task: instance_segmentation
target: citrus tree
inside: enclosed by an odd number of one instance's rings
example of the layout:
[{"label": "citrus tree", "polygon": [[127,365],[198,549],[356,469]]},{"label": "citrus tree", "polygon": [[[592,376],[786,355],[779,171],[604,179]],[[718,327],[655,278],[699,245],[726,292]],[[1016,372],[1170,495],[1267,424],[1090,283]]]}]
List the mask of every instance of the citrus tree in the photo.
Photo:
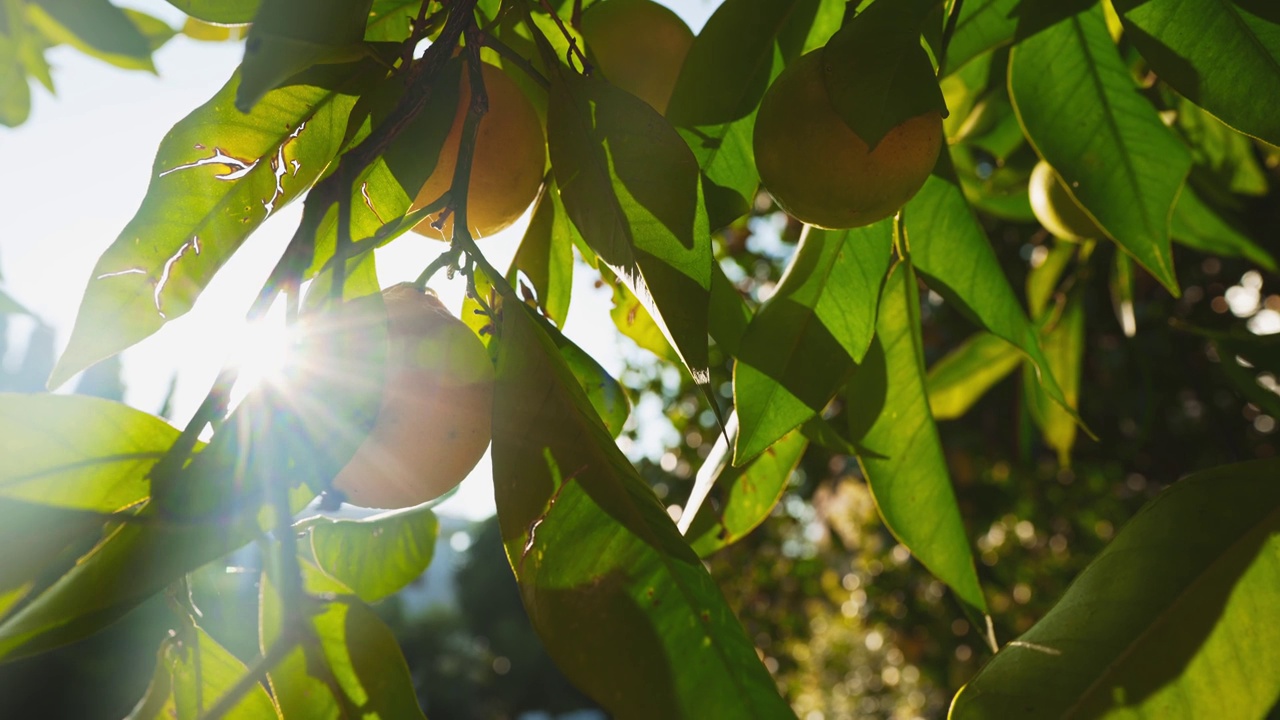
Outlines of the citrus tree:
[{"label": "citrus tree", "polygon": [[[875,0],[724,0],[697,35],[652,0],[169,0],[191,17],[184,32],[215,35],[249,23],[243,63],[223,88],[160,139],[150,185],[134,218],[102,255],[88,284],[74,331],[48,382],[53,388],[181,318],[230,256],[275,209],[301,197],[303,218],[250,313],[256,318],[283,297],[295,354],[284,378],[230,404],[235,369],[225,371],[184,429],[109,399],[8,393],[0,404],[6,452],[0,479],[6,559],[0,567],[0,660],[32,656],[89,636],[161,593],[178,618],[133,718],[421,717],[397,641],[368,606],[410,583],[429,564],[437,526],[429,504],[473,469],[490,438],[500,536],[529,617],[555,663],[573,683],[616,717],[788,717],[792,711],[703,560],[744,538],[768,518],[808,450],[854,457],[884,528],[954,596],[956,617],[980,628],[993,656],[952,702],[953,717],[1136,715],[1262,717],[1280,696],[1280,461],[1188,468],[1123,527],[1042,618],[1018,638],[998,637],[936,421],[959,418],[1004,377],[1020,372],[1019,407],[1064,468],[1079,438],[1098,436],[1082,407],[1087,307],[1104,285],[1125,335],[1135,334],[1144,297],[1182,293],[1175,261],[1190,250],[1277,269],[1263,239],[1274,236],[1280,114],[1280,12],[1261,0]],[[562,333],[574,271],[598,273],[614,293],[617,328],[683,372],[712,432],[681,513],[670,513],[615,441],[631,413],[627,390]],[[26,119],[29,78],[49,84],[45,48],[64,43],[126,68],[144,68],[172,28],[102,0],[8,0],[0,17],[0,117],[10,126]],[[202,627],[186,581],[192,571],[255,541],[266,549],[256,612],[260,656],[238,659]],[[1226,379],[1260,413],[1279,418],[1276,342],[1242,323],[1180,324],[1176,331],[1203,339]],[[752,228],[785,212],[802,229],[776,283],[751,282],[728,257]],[[413,284],[379,288],[375,250],[410,231],[449,242]],[[926,369],[923,333],[934,297],[970,322],[974,332]],[[482,242],[532,206],[532,218],[511,268],[492,267]],[[1020,300],[996,233],[1027,231],[1036,239]],[[429,293],[436,272],[465,274],[470,293],[461,318],[451,317]],[[335,520],[322,513],[344,501],[390,510],[361,520]]]}]

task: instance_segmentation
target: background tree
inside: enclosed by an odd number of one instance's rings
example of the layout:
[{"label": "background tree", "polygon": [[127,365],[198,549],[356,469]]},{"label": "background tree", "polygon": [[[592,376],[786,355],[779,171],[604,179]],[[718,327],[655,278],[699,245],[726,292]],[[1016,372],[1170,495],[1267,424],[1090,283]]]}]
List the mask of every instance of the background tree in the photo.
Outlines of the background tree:
[{"label": "background tree", "polygon": [[[137,214],[97,263],[69,344],[50,373],[53,388],[180,318],[227,259],[276,208],[305,195],[302,222],[250,313],[258,318],[281,296],[300,351],[285,383],[264,385],[233,407],[229,367],[185,429],[103,398],[8,393],[0,404],[2,432],[15,449],[0,478],[13,556],[0,573],[0,659],[20,661],[90,637],[137,607],[164,602],[170,627],[135,717],[412,717],[452,702],[440,685],[421,699],[411,629],[397,637],[374,609],[431,564],[439,524],[427,504],[353,521],[327,513],[344,497],[330,485],[382,417],[377,406],[402,357],[388,340],[374,251],[415,226],[452,241],[415,283],[421,289],[441,270],[466,276],[470,293],[461,318],[486,345],[496,373],[492,412],[496,534],[541,651],[520,624],[484,631],[511,665],[482,714],[587,706],[552,675],[546,696],[529,696],[533,652],[545,652],[576,689],[617,717],[937,715],[1267,715],[1280,697],[1280,631],[1266,620],[1280,586],[1280,487],[1274,453],[1280,300],[1262,293],[1276,222],[1280,15],[1256,2],[724,1],[692,41],[659,6],[637,0],[260,3],[182,2],[190,34],[252,21],[243,64],[224,88],[161,139],[151,184]],[[26,119],[28,77],[50,86],[45,47],[62,42],[123,67],[145,68],[171,28],[106,3],[8,2],[0,28],[4,122]],[[476,241],[505,158],[481,151],[502,110],[487,90],[498,74],[519,87],[545,129],[547,162],[527,233],[508,272],[493,267]],[[616,380],[563,334],[573,272],[594,272],[613,294],[617,328],[650,353]],[[256,610],[258,628],[203,616],[206,575],[248,544],[257,588],[232,602]],[[450,620],[427,635],[481,688],[491,679],[474,644],[449,645]],[[674,440],[648,454],[657,422],[632,410],[630,397],[664,406]],[[681,64],[618,60],[631,39],[650,36]],[[469,614],[503,593],[463,591]],[[483,589],[481,566],[479,553],[460,577]],[[608,32],[630,10],[635,28]]]}]

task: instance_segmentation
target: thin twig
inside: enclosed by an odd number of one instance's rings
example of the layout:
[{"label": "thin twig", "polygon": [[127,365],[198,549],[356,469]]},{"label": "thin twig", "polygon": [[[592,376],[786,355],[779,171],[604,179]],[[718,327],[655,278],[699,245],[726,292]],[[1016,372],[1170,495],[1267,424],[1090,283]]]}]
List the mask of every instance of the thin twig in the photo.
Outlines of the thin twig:
[{"label": "thin twig", "polygon": [[546,0],[539,0],[542,6],[551,16],[567,41],[569,49],[566,54],[566,61],[572,68],[573,62],[573,55],[577,56],[582,67],[582,75],[590,75],[592,67],[579,47],[575,36],[568,30],[559,16]]},{"label": "thin twig", "polygon": [[522,70],[527,75],[545,90],[550,89],[550,81],[532,65],[532,63],[493,35],[487,32],[482,32],[480,38],[483,46],[491,48],[503,58]]}]

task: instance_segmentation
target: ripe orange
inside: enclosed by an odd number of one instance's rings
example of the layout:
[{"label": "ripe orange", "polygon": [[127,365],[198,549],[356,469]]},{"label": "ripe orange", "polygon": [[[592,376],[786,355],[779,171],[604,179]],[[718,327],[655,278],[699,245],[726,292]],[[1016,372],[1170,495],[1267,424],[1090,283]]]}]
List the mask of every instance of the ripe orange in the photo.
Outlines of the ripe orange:
[{"label": "ripe orange", "polygon": [[1078,203],[1048,162],[1041,160],[1032,171],[1028,188],[1032,210],[1043,227],[1056,237],[1071,240],[1101,239],[1107,236],[1094,220]]},{"label": "ripe orange", "polygon": [[354,504],[374,508],[402,508],[435,499],[460,483],[481,459],[490,441],[494,371],[486,349],[474,332],[451,314],[431,291],[420,292],[408,282],[388,288],[383,294],[389,323],[390,344],[385,386],[377,421],[366,439],[332,484]]},{"label": "ripe orange", "polygon": [[891,215],[917,193],[933,169],[943,143],[942,120],[939,112],[929,111],[892,128],[872,151],[836,112],[826,91],[822,50],[817,50],[796,59],[780,74],[765,93],[757,115],[753,139],[755,158],[762,182],[782,208],[801,221],[824,228],[847,228],[868,225]]},{"label": "ripe orange", "polygon": [[[490,108],[479,124],[468,192],[467,221],[474,239],[492,235],[512,224],[534,200],[541,185],[546,158],[545,137],[534,106],[515,82],[500,69],[482,62],[482,75]],[[459,99],[452,127],[441,149],[435,169],[417,194],[412,207],[416,209],[436,201],[450,188],[456,166],[463,125],[470,103],[470,86],[465,73],[460,84]],[[430,224],[441,216],[437,213],[415,226],[414,231],[431,238],[448,241],[452,239],[453,217],[449,216],[439,231]]]},{"label": "ripe orange", "polygon": [[669,9],[651,0],[603,0],[592,5],[583,13],[581,30],[593,63],[610,82],[642,99],[660,113],[665,112],[685,58],[694,38],[693,33],[680,17]]}]

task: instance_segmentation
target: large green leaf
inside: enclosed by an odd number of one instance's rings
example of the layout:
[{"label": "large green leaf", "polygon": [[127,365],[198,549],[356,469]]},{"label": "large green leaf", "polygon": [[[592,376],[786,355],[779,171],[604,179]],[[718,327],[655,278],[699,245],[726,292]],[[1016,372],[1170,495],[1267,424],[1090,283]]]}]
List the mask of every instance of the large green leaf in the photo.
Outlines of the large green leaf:
[{"label": "large green leaf", "polygon": [[672,127],[642,100],[601,80],[579,76],[558,64],[552,78],[548,125],[549,152],[566,211],[588,246],[626,282],[664,329],[694,379],[701,384],[708,381],[707,316],[712,258],[709,230],[696,158]]},{"label": "large green leaf", "polygon": [[1002,717],[1257,718],[1265,716],[1280,697],[1280,627],[1273,618],[1280,578],[1280,461],[1267,460],[1215,468],[1182,479],[1144,507],[1072,584],[1057,605],[1028,632],[1002,649],[956,697],[950,714],[954,719]]},{"label": "large green leaf", "polygon": [[712,228],[722,227],[749,210],[759,183],[752,147],[755,111],[768,85],[786,63],[803,52],[822,45],[838,27],[844,4],[835,0],[782,0],[762,4],[753,0],[729,0],[720,5],[696,37],[685,60],[666,113],[695,154],[704,175],[704,188]]},{"label": "large green leaf", "polygon": [[104,520],[102,514],[54,507],[5,498],[0,500],[0,546],[5,549],[0,558],[0,607],[0,617],[4,616],[13,604],[27,595],[37,586],[47,584],[68,568],[100,539]]},{"label": "large green leaf", "polygon": [[163,420],[119,403],[86,396],[0,394],[0,435],[10,449],[0,465],[0,496],[55,506],[111,513],[146,499],[150,489],[148,472],[176,440],[179,432]]},{"label": "large green leaf", "polygon": [[1171,229],[1174,240],[1183,245],[1200,251],[1225,257],[1242,257],[1269,271],[1275,272],[1278,266],[1273,256],[1226,220],[1204,202],[1192,187],[1185,187],[1174,209]]},{"label": "large green leaf", "polygon": [[1176,126],[1189,144],[1195,166],[1194,172],[1202,172],[1206,183],[1216,190],[1258,196],[1266,195],[1268,188],[1267,177],[1257,158],[1254,140],[1232,129],[1204,110],[1184,98],[1178,98]]},{"label": "large green leaf", "polygon": [[704,557],[743,538],[763,522],[781,499],[793,472],[810,442],[800,430],[796,429],[787,434],[745,467],[726,466],[714,482],[722,488],[722,500],[717,507],[707,503],[702,504],[685,534],[690,545],[699,556]]},{"label": "large green leaf", "polygon": [[552,342],[523,304],[507,303],[503,317],[494,408],[493,470],[499,519],[503,540],[530,618],[558,667],[578,686],[618,717],[656,718],[709,717],[776,718],[791,714],[717,587],[660,504],[598,420]]},{"label": "large green leaf", "polygon": [[1056,169],[1069,191],[1113,239],[1176,296],[1179,292],[1170,249],[1169,226],[1172,209],[1190,168],[1191,158],[1185,146],[1160,119],[1154,107],[1139,94],[1133,78],[1107,31],[1101,6],[1058,22],[1014,47],[1010,56],[1009,89],[1020,121],[1037,152]]},{"label": "large green leaf", "polygon": [[1018,301],[982,228],[965,198],[950,167],[949,156],[945,155],[924,186],[903,210],[903,222],[913,264],[932,288],[989,331],[1015,346],[1027,356],[1039,371],[1039,378],[1051,398],[1065,404],[1056,379],[1047,364],[1035,331]]},{"label": "large green leaf", "polygon": [[970,0],[961,7],[946,54],[946,72],[953,73],[962,70],[970,61],[991,50],[1013,41],[1018,21],[1016,13],[1021,0]]},{"label": "large green leaf", "polygon": [[[323,664],[323,670],[311,665],[302,647],[295,647],[269,673],[272,688],[285,718],[332,720],[360,717],[364,720],[410,720],[424,717],[418,705],[410,672],[392,631],[372,610],[351,594],[350,589],[304,561],[301,563],[303,587],[308,593],[334,598],[306,620],[314,630],[316,656]],[[285,631],[288,613],[297,613],[302,609],[282,607],[277,581],[263,573],[260,612],[260,638],[264,652],[268,651]],[[313,673],[328,673],[342,697],[336,698],[327,684]]]},{"label": "large green leaf", "polygon": [[908,261],[898,263],[886,280],[880,304],[876,340],[847,389],[852,438],[870,451],[859,454],[859,460],[879,512],[889,530],[937,577],[952,588],[966,605],[986,614],[986,606],[940,441],[927,402],[916,278]]},{"label": "large green leaf", "polygon": [[563,327],[570,305],[572,289],[574,229],[566,213],[554,181],[549,179],[537,201],[528,227],[508,273],[508,281],[514,285],[517,281],[516,272],[522,273],[528,280],[536,294],[537,303],[549,319],[559,327]]},{"label": "large green leaf", "polygon": [[151,42],[122,9],[105,0],[36,0],[28,6],[28,15],[32,24],[53,43],[65,43],[85,53],[122,68],[155,71],[151,56]]},{"label": "large green leaf", "polygon": [[947,420],[961,417],[993,386],[1017,368],[1023,359],[1023,355],[1005,340],[988,332],[981,332],[972,336],[929,368],[926,383],[929,405],[935,420]]},{"label": "large green leaf", "polygon": [[866,227],[840,231],[808,228],[774,293],[752,318],[738,348],[734,368],[734,397],[739,426],[734,449],[734,465],[742,465],[824,408],[866,353],[875,329],[876,309],[883,277],[889,266],[893,231],[893,219],[886,219]]},{"label": "large green leaf", "polygon": [[166,323],[188,311],[207,282],[252,231],[276,210],[306,190],[324,170],[339,149],[355,97],[323,86],[351,79],[364,66],[336,66],[307,80],[269,93],[248,115],[241,115],[232,104],[238,81],[234,77],[209,101],[175,125],[160,144],[150,185],[139,211],[97,262],[84,296],[71,339],[49,382],[55,388],[84,368],[151,335]]},{"label": "large green leaf", "polygon": [[325,573],[343,583],[365,602],[375,602],[396,592],[421,575],[431,562],[440,525],[431,510],[422,506],[379,514],[359,520],[320,518],[308,525],[311,547],[318,565]]},{"label": "large green leaf", "polygon": [[[156,668],[146,694],[126,720],[198,720],[248,672],[248,668],[200,627],[192,625],[186,627],[179,633],[164,639],[157,654]],[[225,717],[237,720],[275,720],[280,717],[278,709],[264,686],[255,682],[230,709]]]},{"label": "large green leaf", "polygon": [[1280,144],[1280,118],[1263,98],[1280,97],[1280,14],[1273,3],[1262,0],[1115,0],[1115,7],[1124,26],[1126,38],[1135,44],[1156,74],[1175,89],[1231,126],[1273,144]]}]

